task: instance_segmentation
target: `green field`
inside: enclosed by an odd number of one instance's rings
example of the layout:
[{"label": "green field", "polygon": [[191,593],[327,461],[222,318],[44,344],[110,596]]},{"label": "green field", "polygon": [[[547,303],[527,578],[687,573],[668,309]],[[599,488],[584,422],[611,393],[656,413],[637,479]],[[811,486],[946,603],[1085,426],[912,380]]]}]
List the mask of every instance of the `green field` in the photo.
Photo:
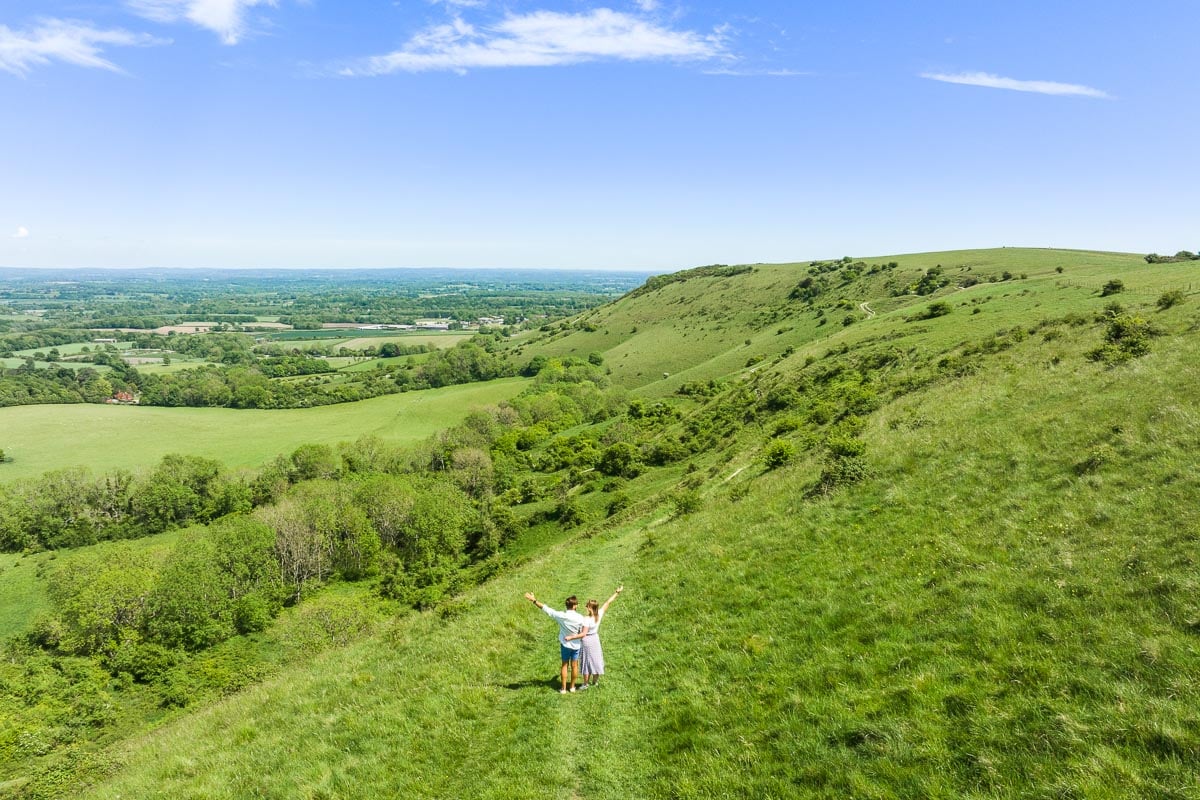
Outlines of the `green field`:
[{"label": "green field", "polygon": [[[900,266],[844,279],[836,270],[814,303],[793,296],[809,265],[762,265],[735,275],[695,274],[516,338],[516,359],[599,353],[617,386],[670,405],[658,423],[654,403],[620,403],[617,416],[491,451],[512,488],[484,500],[517,495],[511,513],[529,521],[488,565],[488,578],[418,614],[382,607],[376,582],[335,582],[288,610],[267,629],[195,655],[196,670],[231,688],[177,711],[138,707],[156,696],[150,687],[111,688],[118,730],[55,751],[37,705],[10,694],[6,707],[28,714],[0,735],[16,766],[0,767],[0,797],[283,799],[373,797],[559,800],[758,798],[998,798],[1194,798],[1200,795],[1200,392],[1200,295],[1192,284],[1197,264],[1146,264],[1135,254],[1003,249],[879,258]],[[424,435],[529,384],[508,380],[298,412],[69,407],[0,410],[5,438],[62,415],[63,427],[39,440],[51,452],[106,420],[134,420],[87,443],[96,456],[136,437],[139,459],[176,449],[211,456],[218,435],[230,464],[251,464],[299,442],[338,441],[369,431],[400,441],[419,420]],[[603,599],[620,583],[627,588],[603,622],[607,674],[597,689],[560,696],[555,625],[520,596],[527,590],[557,608],[568,593]],[[705,443],[615,480],[592,468],[543,466],[557,445],[687,442],[693,434]],[[2,631],[25,631],[24,619],[46,603],[29,556],[0,558]],[[363,623],[339,642],[297,653],[295,627],[305,619],[335,626],[339,613]],[[1142,349],[1107,363],[1095,356],[1125,324],[1142,332]],[[904,290],[939,263],[952,283],[922,296]],[[143,428],[185,443],[150,454]],[[677,395],[683,383],[711,381],[705,392]],[[553,395],[531,408],[553,420]],[[575,522],[555,510],[575,504]],[[150,540],[109,547],[160,547]],[[1112,279],[1125,288],[1101,297]]]},{"label": "green field", "polygon": [[209,365],[216,366],[213,362],[196,359],[183,358],[171,354],[171,364],[153,363],[146,363],[134,365],[138,372],[146,374],[170,374]]},{"label": "green field", "polygon": [[337,328],[318,330],[293,330],[264,334],[263,338],[271,341],[280,342],[318,341],[330,345],[342,345],[350,341],[363,341],[357,347],[376,346],[388,341],[416,345],[429,345],[437,347],[449,347],[469,337],[473,334],[451,331],[417,331],[405,332],[393,330],[366,330]]},{"label": "green field", "polygon": [[53,405],[0,408],[0,425],[5,453],[14,461],[0,465],[0,480],[34,476],[48,470],[82,464],[97,472],[150,465],[166,453],[187,453],[213,458],[233,467],[254,466],[305,443],[337,443],[371,433],[392,441],[416,441],[458,421],[473,408],[502,401],[520,390],[524,382],[518,378],[386,396],[359,402],[294,410],[240,410],[217,408],[170,408],[94,405]]},{"label": "green field", "polygon": [[[1082,361],[1082,347],[1030,339],[978,375],[912,396],[874,419],[865,436],[875,475],[852,490],[805,500],[811,462],[767,473],[746,454],[698,460],[714,469],[703,510],[677,521],[662,507],[637,522],[578,537],[462,598],[453,617],[433,612],[386,625],[377,635],[284,672],[255,688],[110,752],[120,775],[83,796],[93,798],[477,797],[498,798],[1191,797],[1200,738],[1200,652],[1194,632],[1199,515],[1195,502],[1200,408],[1185,367],[1200,355],[1195,338],[1162,344],[1162,354],[1113,373]],[[621,582],[628,588],[604,623],[609,676],[592,692],[562,698],[553,687],[557,661],[552,624],[520,598],[527,589],[558,607],[565,592],[602,598]],[[1117,424],[1125,429],[1113,460],[1094,474],[1080,475],[1073,465]],[[741,482],[750,490],[738,501],[728,491]],[[1071,366],[1051,367],[1051,356],[1071,357]]]},{"label": "green field", "polygon": [[48,603],[42,582],[37,578],[37,566],[47,560],[47,555],[24,557],[18,554],[2,553],[0,557],[0,640],[23,632],[37,615],[48,608]]},{"label": "green field", "polygon": [[[366,372],[374,369],[378,366],[392,366],[402,364],[420,364],[428,359],[429,353],[418,353],[412,355],[369,359],[365,360],[350,359],[348,364],[339,368],[339,372],[348,373]],[[330,363],[334,363],[336,359],[329,359]]]},{"label": "green field", "polygon": [[[81,354],[85,347],[92,351],[103,351],[107,345],[91,342],[84,342],[80,343],[73,343],[49,347],[44,347],[15,351],[13,355],[21,357],[30,356],[38,352],[46,353],[51,349],[57,349],[62,356],[75,355]],[[133,342],[117,342],[112,345],[120,351],[132,346]]]},{"label": "green field", "polygon": [[[33,366],[37,369],[52,369],[65,368],[73,370],[79,370],[85,368],[90,368],[100,372],[108,371],[112,368],[105,365],[97,365],[85,362],[63,361],[55,362],[35,361]],[[6,369],[15,369],[24,366],[26,362],[24,358],[0,358],[0,366]]]},{"label": "green field", "polygon": [[449,332],[445,333],[417,333],[382,335],[370,335],[372,332],[355,332],[359,336],[339,344],[350,349],[363,349],[369,347],[377,347],[390,342],[405,346],[419,346],[424,345],[441,349],[452,347],[460,342],[470,339],[473,334]]}]

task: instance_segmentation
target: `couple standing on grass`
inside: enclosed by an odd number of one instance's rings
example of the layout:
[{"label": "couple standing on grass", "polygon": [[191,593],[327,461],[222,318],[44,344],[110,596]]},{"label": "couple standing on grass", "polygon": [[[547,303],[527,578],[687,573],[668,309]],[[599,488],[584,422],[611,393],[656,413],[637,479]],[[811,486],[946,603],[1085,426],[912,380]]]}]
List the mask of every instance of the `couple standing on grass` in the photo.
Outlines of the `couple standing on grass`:
[{"label": "couple standing on grass", "polygon": [[623,590],[623,585],[602,605],[598,605],[596,600],[589,600],[586,605],[587,615],[581,615],[576,610],[578,601],[574,594],[565,600],[566,611],[557,611],[538,601],[532,592],[525,593],[524,597],[558,622],[560,630],[559,637],[561,657],[561,686],[560,693],[575,692],[577,677],[582,676],[582,690],[598,684],[600,676],[604,674],[604,661],[598,633],[598,629],[609,606]]}]

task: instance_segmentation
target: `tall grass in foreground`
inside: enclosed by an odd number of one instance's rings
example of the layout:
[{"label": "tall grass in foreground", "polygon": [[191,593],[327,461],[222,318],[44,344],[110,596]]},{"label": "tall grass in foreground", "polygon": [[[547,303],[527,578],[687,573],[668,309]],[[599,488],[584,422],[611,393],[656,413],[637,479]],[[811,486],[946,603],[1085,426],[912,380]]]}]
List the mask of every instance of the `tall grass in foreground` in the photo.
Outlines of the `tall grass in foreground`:
[{"label": "tall grass in foreground", "polygon": [[[336,651],[110,752],[117,771],[83,796],[95,798],[304,798],[381,797],[572,798],[1196,797],[1200,745],[1200,510],[1196,507],[1200,402],[1193,389],[1200,341],[1178,336],[1141,360],[1110,370],[1083,361],[1081,343],[1051,355],[1029,339],[979,373],[906,397],[877,414],[864,434],[873,477],[852,487],[812,499],[808,465],[710,482],[702,509],[677,520],[659,516],[560,545],[444,608],[387,624],[378,636]],[[562,697],[553,688],[557,657],[553,626],[519,597],[528,588],[552,602],[569,593],[602,598],[619,581],[627,586],[602,631],[611,673],[596,691]]]}]

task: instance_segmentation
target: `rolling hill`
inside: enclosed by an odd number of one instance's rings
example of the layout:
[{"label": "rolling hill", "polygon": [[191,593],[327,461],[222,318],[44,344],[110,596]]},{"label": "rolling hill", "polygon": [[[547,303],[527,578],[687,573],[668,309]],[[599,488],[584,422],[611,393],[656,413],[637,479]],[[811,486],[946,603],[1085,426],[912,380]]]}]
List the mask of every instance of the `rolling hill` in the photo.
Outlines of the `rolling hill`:
[{"label": "rolling hill", "polygon": [[[564,480],[564,500],[578,503],[580,518],[551,537],[534,521],[494,577],[425,612],[378,619],[352,640],[282,667],[247,688],[92,748],[61,776],[44,772],[10,782],[10,792],[100,798],[480,797],[491,798],[1195,797],[1200,744],[1200,448],[1200,396],[1195,391],[1200,345],[1200,312],[1192,264],[1146,264],[1139,256],[1081,251],[1001,249],[776,265],[714,266],[658,278],[618,301],[513,341],[517,361],[599,360],[630,399],[624,417],[557,433],[575,443],[643,425],[644,468],[611,486]],[[555,605],[568,593],[600,598],[624,585],[603,632],[609,674],[594,691],[559,696],[552,625],[520,597],[528,589]]]}]

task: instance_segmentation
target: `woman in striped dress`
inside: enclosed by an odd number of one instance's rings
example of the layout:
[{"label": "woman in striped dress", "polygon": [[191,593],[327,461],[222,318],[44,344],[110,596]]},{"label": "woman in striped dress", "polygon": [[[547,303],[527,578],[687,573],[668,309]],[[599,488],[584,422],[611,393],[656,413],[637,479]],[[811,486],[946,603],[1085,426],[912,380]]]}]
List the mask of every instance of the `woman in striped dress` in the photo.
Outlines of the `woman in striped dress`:
[{"label": "woman in striped dress", "polygon": [[600,676],[604,674],[604,660],[598,630],[608,608],[624,588],[619,586],[616,591],[602,606],[598,606],[596,600],[589,600],[586,605],[588,624],[586,634],[582,640],[580,670],[583,682],[582,689],[598,684]]}]

